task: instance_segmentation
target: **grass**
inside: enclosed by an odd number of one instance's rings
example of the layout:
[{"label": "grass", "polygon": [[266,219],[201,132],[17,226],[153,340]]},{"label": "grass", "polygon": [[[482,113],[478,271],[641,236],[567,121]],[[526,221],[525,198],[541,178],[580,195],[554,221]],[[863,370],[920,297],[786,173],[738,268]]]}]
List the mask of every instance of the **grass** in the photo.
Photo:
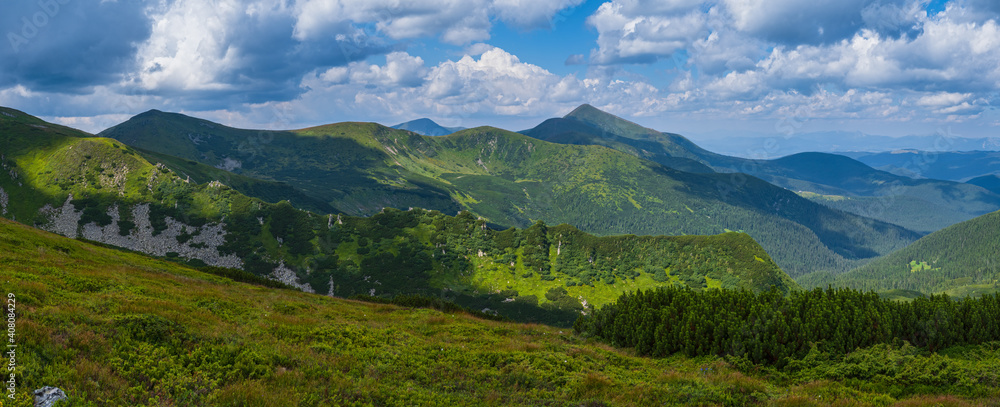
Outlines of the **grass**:
[{"label": "grass", "polygon": [[941,268],[934,268],[929,264],[925,261],[918,262],[914,260],[909,263],[911,272],[916,273],[914,272],[939,270]]},{"label": "grass", "polygon": [[640,358],[553,327],[482,320],[463,314],[366,303],[248,285],[162,261],[67,239],[0,219],[0,266],[4,291],[17,297],[18,397],[4,406],[30,406],[29,391],[49,384],[66,390],[72,406],[155,406],[484,405],[821,405],[825,404],[888,405],[898,401],[911,405],[983,405],[997,400],[996,390],[985,389],[975,400],[936,392],[896,398],[883,392],[866,390],[864,383],[843,383],[830,378],[801,381],[714,358]]}]

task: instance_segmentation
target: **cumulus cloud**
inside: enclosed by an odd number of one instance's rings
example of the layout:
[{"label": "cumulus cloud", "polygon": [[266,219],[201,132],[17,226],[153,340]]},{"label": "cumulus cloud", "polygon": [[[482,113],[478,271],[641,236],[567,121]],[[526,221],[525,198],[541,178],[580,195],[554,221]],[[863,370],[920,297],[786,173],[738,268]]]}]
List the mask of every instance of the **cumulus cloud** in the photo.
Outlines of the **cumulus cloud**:
[{"label": "cumulus cloud", "polygon": [[[489,42],[498,23],[520,30],[546,29],[569,14],[583,0],[431,0],[407,3],[397,0],[167,0],[159,2],[80,0],[11,3],[0,18],[0,102],[80,126],[92,126],[149,108],[193,112],[209,117],[273,128],[295,124],[316,124],[333,120],[386,120],[427,116],[461,121],[487,117],[536,118],[559,115],[584,102],[631,117],[770,118],[797,116],[843,119],[963,121],[981,117],[1000,92],[1000,8],[986,0],[950,0],[942,11],[928,15],[926,0],[667,0],[661,1],[607,0],[586,18],[586,25],[597,33],[588,55],[574,49],[559,68],[538,66],[518,58],[518,48],[501,49]],[[450,52],[463,52],[464,57],[441,61]],[[633,69],[636,64],[654,64],[651,69]]]},{"label": "cumulus cloud", "polygon": [[[423,73],[420,86],[401,87],[387,81],[382,73],[388,71],[391,62],[381,65],[353,63],[346,67],[333,68],[305,79],[302,85],[310,90],[298,100],[287,102],[306,112],[312,106],[337,106],[347,114],[360,115],[387,122],[403,117],[432,117],[450,125],[477,126],[482,118],[499,116],[532,121],[563,114],[585,101],[606,109],[630,115],[649,115],[662,112],[677,104],[678,100],[669,101],[661,90],[641,80],[630,81],[613,79],[579,78],[575,75],[557,75],[539,66],[525,62],[503,49],[494,47],[477,57],[467,55],[457,60],[444,61],[434,66],[414,65],[412,71]],[[417,58],[401,52],[395,59],[413,61]]]},{"label": "cumulus cloud", "polygon": [[[224,0],[209,2],[193,0],[174,0],[154,2],[88,0],[45,0],[10,3],[0,15],[0,31],[7,41],[0,48],[0,89],[20,84],[34,91],[92,94],[98,86],[107,86],[126,93],[140,92],[172,97],[183,95],[193,109],[221,109],[241,104],[292,100],[305,90],[298,87],[303,76],[319,68],[325,70],[378,55],[389,55],[406,48],[406,40],[436,38],[451,44],[467,44],[489,38],[492,25],[498,21],[524,29],[544,28],[562,10],[579,4],[582,0],[495,0],[403,2],[396,0]],[[401,86],[419,86],[425,73],[412,71],[419,63],[393,59],[385,66],[386,71],[371,74]]]},{"label": "cumulus cloud", "polygon": [[[599,32],[598,47],[591,53],[591,61],[598,64],[649,63],[659,58],[669,56],[675,52],[684,48],[697,39],[707,34],[705,14],[695,10],[684,11],[684,4],[678,4],[674,7],[661,7],[664,14],[650,14],[632,1],[613,1],[601,5],[595,13],[586,21]],[[668,6],[674,4],[667,2]]]}]

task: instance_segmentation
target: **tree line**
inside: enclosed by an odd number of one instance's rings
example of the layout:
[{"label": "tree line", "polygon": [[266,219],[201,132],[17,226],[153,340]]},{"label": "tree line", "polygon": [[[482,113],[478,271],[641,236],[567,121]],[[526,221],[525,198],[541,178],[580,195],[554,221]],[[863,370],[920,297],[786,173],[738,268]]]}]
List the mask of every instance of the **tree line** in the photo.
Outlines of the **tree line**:
[{"label": "tree line", "polygon": [[828,354],[842,354],[877,344],[900,344],[904,342],[933,351],[957,345],[970,345],[1000,340],[1000,294],[956,301],[945,295],[935,295],[910,302],[899,302],[881,298],[875,293],[844,289],[800,291],[787,296],[775,290],[755,294],[746,290],[715,290],[697,291],[686,288],[664,287],[623,295],[615,302],[577,320],[574,326],[577,332],[593,336],[616,346],[633,348],[641,355],[665,356],[681,352],[690,356],[714,355],[743,357],[755,363],[783,366],[790,360],[804,357],[814,345]]}]

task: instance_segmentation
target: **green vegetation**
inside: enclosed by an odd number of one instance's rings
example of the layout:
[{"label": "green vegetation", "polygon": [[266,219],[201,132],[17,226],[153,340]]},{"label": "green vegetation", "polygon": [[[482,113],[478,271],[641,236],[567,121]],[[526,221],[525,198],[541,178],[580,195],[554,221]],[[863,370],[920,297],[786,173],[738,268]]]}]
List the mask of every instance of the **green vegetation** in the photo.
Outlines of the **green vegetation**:
[{"label": "green vegetation", "polygon": [[805,191],[800,191],[796,193],[802,197],[816,201],[831,201],[833,202],[842,201],[849,198],[839,195],[826,195]]},{"label": "green vegetation", "polygon": [[932,352],[955,346],[976,345],[992,341],[1000,347],[1000,294],[953,302],[946,294],[902,302],[885,299],[874,293],[864,293],[848,289],[799,291],[787,296],[775,291],[756,294],[747,291],[713,290],[702,292],[669,287],[624,295],[615,302],[579,319],[574,326],[576,331],[597,337],[614,345],[633,348],[641,355],[665,356],[681,352],[691,357],[707,355],[727,356],[748,360],[753,363],[783,367],[811,352],[842,356],[856,349],[881,344],[898,344],[905,342]]},{"label": "green vegetation", "polygon": [[[319,247],[326,248],[324,254],[304,258],[301,263],[287,263],[293,267],[302,264],[309,269],[317,292],[331,291],[339,296],[417,294],[443,297],[473,309],[488,308],[512,319],[569,326],[581,311],[609,302],[626,291],[672,284],[700,289],[706,287],[709,279],[724,287],[762,291],[775,287],[784,291],[798,289],[797,285],[772,262],[767,254],[748,235],[734,232],[713,236],[685,236],[681,237],[623,236],[594,237],[568,225],[549,226],[540,221],[526,229],[495,230],[466,211],[455,217],[418,209],[407,211],[387,209],[370,217],[343,217],[329,225],[320,226],[316,234]],[[291,237],[285,239],[285,245],[311,241],[311,235],[298,239]],[[292,224],[288,221],[275,222],[273,213],[270,224]],[[312,230],[314,225],[305,224],[300,230]]]},{"label": "green vegetation", "polygon": [[[50,219],[37,211],[46,204],[58,208],[72,196],[68,209],[80,215],[58,229],[70,237],[99,225],[112,231],[86,235],[113,244],[117,236],[132,238],[140,232],[158,236],[174,225],[175,244],[204,247],[201,225],[221,224],[226,236],[217,245],[218,255],[239,259],[243,270],[258,278],[258,282],[227,271],[228,276],[259,284],[262,277],[281,278],[282,282],[320,293],[340,296],[369,295],[389,298],[403,293],[443,298],[474,310],[486,309],[516,320],[569,326],[581,312],[613,300],[625,292],[665,285],[742,288],[759,291],[775,286],[786,292],[798,287],[753,239],[743,233],[727,233],[716,236],[639,237],[635,235],[595,237],[568,225],[551,226],[535,221],[526,229],[493,230],[488,222],[467,212],[451,217],[435,211],[385,209],[369,217],[318,214],[300,210],[287,201],[269,204],[216,181],[220,178],[248,190],[281,191],[279,183],[259,181],[179,158],[135,150],[110,139],[32,130],[13,122],[1,121],[10,131],[3,164],[14,172],[35,174],[24,178],[0,174],[0,183],[11,195],[12,218],[40,226]],[[211,257],[197,257],[179,246],[158,253],[173,261],[204,267]],[[148,219],[137,219],[133,209],[148,204]],[[30,138],[17,136],[26,132],[38,134]],[[187,225],[179,229],[171,219]]]},{"label": "green vegetation", "polygon": [[954,225],[926,236],[905,248],[844,274],[818,277],[811,281],[800,281],[805,287],[831,285],[841,287],[850,287],[855,289],[881,291],[896,289],[914,290],[924,293],[946,293],[953,296],[978,295],[1000,292],[1000,265],[996,256],[1000,251],[1000,212],[996,212]]},{"label": "green vegetation", "polygon": [[1000,359],[998,346],[955,348],[933,355],[912,347],[879,346],[858,350],[840,359],[813,353],[782,370],[714,357],[645,359],[551,327],[488,321],[463,314],[366,303],[248,285],[159,260],[75,241],[0,219],[0,265],[3,293],[14,293],[17,299],[18,397],[4,406],[30,407],[29,390],[52,384],[66,390],[72,406],[167,406],[488,405],[809,405],[838,404],[884,407],[897,401],[910,406],[995,404],[999,397],[995,367]]},{"label": "green vegetation", "polygon": [[[214,166],[222,166],[247,177],[283,182],[350,215],[372,215],[385,207],[434,209],[450,214],[466,209],[500,227],[528,227],[538,219],[550,224],[567,223],[593,234],[708,235],[742,229],[760,243],[784,271],[795,276],[819,270],[845,271],[869,258],[900,248],[920,236],[908,230],[829,209],[755,178],[736,174],[716,174],[686,157],[690,170],[705,174],[678,171],[632,155],[597,146],[556,144],[485,126],[441,137],[426,137],[369,123],[343,123],[285,132],[241,130],[175,114],[150,111],[101,133],[136,147]],[[639,132],[622,120],[613,128]],[[673,157],[673,150],[641,158]]]},{"label": "green vegetation", "polygon": [[[908,187],[904,190],[911,195],[856,196],[838,200],[825,199],[815,196],[806,198],[835,209],[888,222],[924,234],[933,232],[954,224],[965,221],[991,211],[994,206],[979,202],[983,192],[970,188],[961,188],[969,190],[964,192],[946,189],[934,184]],[[965,196],[969,198],[964,204],[943,202],[949,199],[956,199],[957,196]],[[953,193],[959,194],[945,198],[943,197]]]}]

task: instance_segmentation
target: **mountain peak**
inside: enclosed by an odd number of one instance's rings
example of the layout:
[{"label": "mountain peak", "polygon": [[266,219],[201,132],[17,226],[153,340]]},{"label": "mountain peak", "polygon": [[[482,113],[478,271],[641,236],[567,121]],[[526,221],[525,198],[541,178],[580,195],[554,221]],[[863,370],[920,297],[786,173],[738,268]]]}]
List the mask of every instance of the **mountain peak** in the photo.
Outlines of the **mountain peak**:
[{"label": "mountain peak", "polygon": [[391,126],[392,128],[411,131],[422,135],[431,136],[441,136],[450,134],[463,129],[462,127],[456,127],[452,128],[448,127],[443,127],[427,117],[414,120]]},{"label": "mountain peak", "polygon": [[151,109],[147,111],[136,115],[136,117],[145,116],[151,116],[160,115],[164,114],[164,112],[160,110],[156,109]]},{"label": "mountain peak", "polygon": [[582,104],[564,117],[564,119],[576,120],[587,124],[608,132],[629,138],[638,139],[644,139],[651,135],[659,134],[657,130],[650,129],[633,122],[599,109],[589,104]]},{"label": "mountain peak", "polygon": [[589,104],[584,103],[573,110],[563,118],[579,118],[590,117],[596,115],[602,115],[613,116],[611,114],[601,110]]}]

